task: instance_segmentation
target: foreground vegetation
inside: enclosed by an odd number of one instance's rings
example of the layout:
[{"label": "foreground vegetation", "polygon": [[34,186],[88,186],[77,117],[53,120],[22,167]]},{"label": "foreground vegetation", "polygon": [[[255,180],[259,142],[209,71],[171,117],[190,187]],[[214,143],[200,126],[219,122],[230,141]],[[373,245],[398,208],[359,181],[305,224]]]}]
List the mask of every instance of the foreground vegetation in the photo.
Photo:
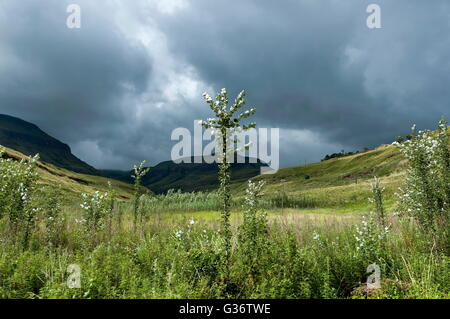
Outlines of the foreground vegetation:
[{"label": "foreground vegetation", "polygon": [[[245,190],[230,203],[231,250],[228,255],[219,213],[220,193],[190,193],[170,192],[165,195],[154,196],[141,191],[138,186],[134,190],[134,200],[122,200],[113,184],[80,196],[76,201],[60,201],[66,191],[59,187],[39,183],[39,163],[37,158],[20,161],[3,158],[0,162],[0,298],[355,298],[449,298],[450,285],[449,194],[449,160],[447,127],[442,121],[438,132],[424,132],[397,146],[407,161],[406,182],[401,184],[397,176],[349,185],[329,185],[339,190],[337,199],[330,199],[338,208],[353,209],[349,212],[327,209],[330,188],[275,192],[270,181],[274,176],[257,178],[246,185]],[[358,191],[371,213],[360,214],[361,205],[351,206],[352,198],[347,195]],[[380,288],[376,288],[377,278],[369,286],[367,268],[380,267]],[[386,190],[384,179],[394,178],[402,187],[398,190],[390,182]],[[316,172],[311,183],[319,183],[321,177]],[[345,161],[333,165],[347,165]],[[325,215],[318,210],[328,211]]]},{"label": "foreground vegetation", "polygon": [[[230,263],[230,273],[227,282],[223,276],[223,240],[216,232],[219,221],[209,223],[201,220],[191,220],[187,215],[185,221],[176,223],[153,216],[137,233],[133,233],[131,224],[115,217],[110,230],[108,225],[93,240],[85,231],[81,224],[73,220],[68,221],[64,232],[49,245],[48,238],[49,234],[43,227],[32,235],[29,249],[25,250],[19,245],[15,245],[7,234],[3,233],[0,251],[0,297],[5,298],[213,298],[230,297],[253,298],[311,298],[364,297],[368,294],[374,298],[449,298],[449,256],[429,245],[429,241],[421,234],[412,220],[389,219],[392,225],[383,241],[360,244],[355,223],[363,227],[357,216],[344,221],[336,219],[292,218],[288,224],[278,219],[271,222],[264,237],[257,237],[256,243],[245,243],[245,230],[232,229],[241,236],[234,237],[235,243]],[[381,289],[370,292],[365,289],[367,276],[366,269],[374,261],[381,267]],[[81,288],[68,289],[67,280],[70,275],[67,268],[72,264],[80,265],[81,273]]]}]

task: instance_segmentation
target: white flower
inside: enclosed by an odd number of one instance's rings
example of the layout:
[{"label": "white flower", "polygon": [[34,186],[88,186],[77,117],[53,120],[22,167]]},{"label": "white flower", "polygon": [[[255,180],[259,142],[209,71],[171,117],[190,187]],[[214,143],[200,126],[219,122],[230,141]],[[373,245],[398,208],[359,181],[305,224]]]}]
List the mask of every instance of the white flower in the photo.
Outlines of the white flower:
[{"label": "white flower", "polygon": [[175,237],[180,240],[181,240],[181,239],[183,235],[183,231],[181,230],[177,230],[175,233]]},{"label": "white flower", "polygon": [[314,230],[313,236],[313,240],[319,240],[320,238],[319,234],[315,231]]}]

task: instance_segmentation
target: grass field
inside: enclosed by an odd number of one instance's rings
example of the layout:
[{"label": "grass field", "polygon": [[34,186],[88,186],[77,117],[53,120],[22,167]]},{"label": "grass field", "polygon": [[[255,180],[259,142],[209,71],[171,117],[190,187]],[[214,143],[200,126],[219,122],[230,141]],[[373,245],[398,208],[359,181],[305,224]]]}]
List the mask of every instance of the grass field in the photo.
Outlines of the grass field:
[{"label": "grass field", "polygon": [[[111,222],[106,221],[103,229],[93,234],[86,232],[82,224],[77,222],[79,215],[69,208],[64,213],[68,218],[60,235],[53,239],[54,245],[49,245],[47,231],[42,222],[31,238],[29,249],[25,250],[12,240],[13,236],[3,227],[0,252],[0,297],[7,298],[368,298],[449,298],[449,257],[431,246],[426,238],[422,236],[414,222],[390,216],[391,227],[385,240],[373,243],[367,242],[367,247],[358,248],[356,224],[361,227],[361,215],[354,213],[337,213],[312,210],[280,209],[269,212],[266,240],[257,245],[257,251],[249,251],[239,238],[242,222],[242,211],[234,211],[232,220],[234,249],[229,272],[226,277],[222,257],[219,212],[207,211],[183,213],[163,213],[149,215],[137,231],[133,231],[132,216],[128,214],[119,216],[116,209]],[[381,267],[381,289],[366,290],[367,268],[373,262]],[[66,281],[71,275],[68,267],[73,264],[80,266],[80,288],[69,288]]]},{"label": "grass field", "polygon": [[[14,224],[5,214],[0,220],[0,298],[392,298],[449,298],[449,243],[448,232],[432,235],[423,232],[420,224],[414,218],[397,215],[398,201],[395,194],[404,183],[406,162],[395,147],[384,146],[360,154],[292,168],[282,169],[276,174],[254,177],[253,181],[266,183],[252,216],[244,205],[246,184],[234,182],[231,219],[232,231],[232,253],[229,260],[225,260],[220,213],[220,196],[217,192],[199,193],[170,192],[165,195],[154,195],[149,192],[140,199],[136,218],[133,186],[115,181],[109,186],[106,178],[73,173],[41,162],[37,163],[38,187],[60,185],[59,195],[49,192],[38,198],[39,208],[33,219],[33,231],[23,240],[29,224]],[[387,225],[382,227],[376,220],[374,205],[367,200],[373,196],[371,181],[374,175],[380,176]],[[380,289],[367,285],[369,264],[380,269]],[[25,156],[8,149],[5,158],[21,159]]]}]

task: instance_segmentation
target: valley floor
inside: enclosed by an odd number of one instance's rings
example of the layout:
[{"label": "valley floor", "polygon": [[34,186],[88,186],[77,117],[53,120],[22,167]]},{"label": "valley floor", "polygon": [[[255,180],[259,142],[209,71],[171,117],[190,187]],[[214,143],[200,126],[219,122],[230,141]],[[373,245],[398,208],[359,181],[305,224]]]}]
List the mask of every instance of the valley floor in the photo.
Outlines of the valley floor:
[{"label": "valley floor", "polygon": [[[77,214],[70,216],[78,207],[66,208],[66,219],[57,233],[52,233],[41,223],[38,231],[31,236],[29,249],[25,250],[3,222],[0,231],[0,297],[5,298],[368,298],[449,298],[449,256],[438,242],[430,243],[429,238],[420,233],[413,221],[389,215],[389,230],[384,232],[359,214],[319,209],[277,209],[269,212],[267,234],[263,236],[254,233],[255,242],[248,242],[242,225],[243,211],[233,211],[233,253],[226,268],[220,231],[220,213],[216,211],[182,212],[161,212],[147,215],[137,229],[133,229],[133,219],[129,212],[130,207],[122,206],[123,214],[116,209],[111,220],[107,220],[97,233],[87,232]],[[381,289],[367,289],[367,267],[375,263],[381,272]],[[70,287],[70,280],[77,280],[73,268],[80,271],[80,286]]]}]

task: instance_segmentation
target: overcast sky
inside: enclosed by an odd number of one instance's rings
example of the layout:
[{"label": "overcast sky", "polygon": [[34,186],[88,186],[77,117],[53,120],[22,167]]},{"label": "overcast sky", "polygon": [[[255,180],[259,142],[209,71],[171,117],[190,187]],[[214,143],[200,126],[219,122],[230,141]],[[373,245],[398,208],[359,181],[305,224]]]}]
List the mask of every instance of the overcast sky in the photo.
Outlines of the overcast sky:
[{"label": "overcast sky", "polygon": [[[407,133],[414,122],[421,128],[433,128],[442,115],[450,119],[450,2],[446,0],[399,0],[375,1],[381,7],[381,29],[369,29],[366,24],[368,5],[374,1],[354,0],[289,0],[273,1],[251,0],[135,0],[131,1],[87,0],[1,0],[0,5],[0,113],[21,117],[40,126],[44,131],[70,145],[77,156],[98,168],[126,168],[146,158],[152,165],[170,158],[170,151],[174,143],[169,136],[175,127],[192,128],[194,120],[212,116],[201,95],[205,91],[212,95],[225,86],[232,95],[246,89],[249,106],[257,108],[256,120],[260,127],[277,127],[281,129],[280,159],[283,167],[319,160],[328,153],[354,150],[392,142],[395,136]],[[68,29],[66,8],[69,3],[79,3],[82,11],[80,29]]]}]

